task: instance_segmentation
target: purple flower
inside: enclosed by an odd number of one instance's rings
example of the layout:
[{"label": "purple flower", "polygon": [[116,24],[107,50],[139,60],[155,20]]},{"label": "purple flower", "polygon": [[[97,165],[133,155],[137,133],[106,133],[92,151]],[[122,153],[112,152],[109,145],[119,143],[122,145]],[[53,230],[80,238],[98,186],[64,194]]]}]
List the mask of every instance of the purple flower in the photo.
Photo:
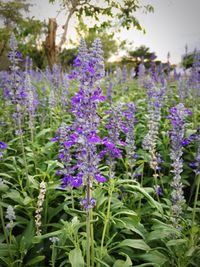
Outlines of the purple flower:
[{"label": "purple flower", "polygon": [[154,186],[154,189],[157,196],[162,196],[163,192],[161,187],[159,185],[155,185],[157,186]]},{"label": "purple flower", "polygon": [[0,149],[5,149],[9,146],[7,144],[2,141],[0,141]]},{"label": "purple flower", "polygon": [[148,114],[149,118],[147,126],[148,127],[148,131],[143,140],[143,141],[142,145],[145,150],[149,151],[150,157],[150,167],[154,170],[155,174],[156,172],[159,168],[160,167],[156,164],[158,163],[158,159],[156,158],[158,154],[156,151],[157,141],[158,137],[161,118],[161,110],[166,92],[166,84],[158,84],[158,85],[151,79],[146,81],[147,94]]},{"label": "purple flower", "polygon": [[126,133],[126,148],[128,157],[128,161],[130,166],[131,172],[132,172],[135,165],[137,156],[135,152],[136,148],[135,143],[135,126],[136,118],[135,120],[136,107],[135,103],[131,102],[127,104],[127,108],[123,113],[125,117]]},{"label": "purple flower", "polygon": [[90,198],[89,200],[86,198],[82,199],[80,202],[81,206],[85,209],[90,209],[95,207],[96,205],[96,200],[94,198]]},{"label": "purple flower", "polygon": [[100,143],[101,142],[101,138],[96,134],[95,133],[91,133],[87,138],[89,143]]},{"label": "purple flower", "polygon": [[[71,99],[71,107],[70,112],[74,115],[74,119],[71,125],[60,130],[60,138],[61,148],[59,152],[65,168],[62,170],[64,177],[61,183],[75,187],[79,187],[82,185],[86,185],[86,198],[81,201],[81,204],[87,209],[92,208],[95,204],[87,190],[88,187],[92,188],[93,180],[95,179],[99,182],[105,181],[105,177],[100,174],[98,166],[101,159],[98,153],[97,145],[102,143],[102,141],[98,134],[101,119],[98,114],[97,110],[99,102],[105,100],[99,84],[100,80],[104,75],[104,65],[100,40],[96,39],[89,50],[86,45],[86,44],[82,39],[81,41],[77,57],[74,62],[74,65],[76,69],[72,76],[78,80],[79,84],[79,90]],[[73,147],[73,152],[71,153],[72,145]]]},{"label": "purple flower", "polygon": [[70,184],[72,187],[76,187],[76,188],[81,186],[83,182],[83,174],[82,173],[78,173],[77,176],[73,177],[70,182]]},{"label": "purple flower", "polygon": [[198,175],[200,172],[200,137],[199,126],[197,129],[197,134],[195,139],[197,140],[197,151],[195,157],[195,161],[190,163],[189,165],[193,168],[196,175]]},{"label": "purple flower", "polygon": [[97,181],[97,182],[101,183],[106,182],[107,179],[102,175],[99,173],[98,172],[95,176],[95,178]]},{"label": "purple flower", "polygon": [[182,211],[182,206],[184,201],[184,197],[183,192],[181,180],[181,173],[183,169],[183,162],[182,158],[183,150],[183,145],[187,144],[189,140],[185,139],[184,140],[185,122],[185,116],[191,113],[186,109],[182,103],[181,103],[174,107],[169,110],[171,114],[170,117],[172,128],[170,134],[171,145],[171,149],[170,156],[172,160],[172,164],[171,165],[173,169],[172,171],[174,175],[173,180],[171,184],[172,190],[171,196],[172,200],[172,222],[175,228],[179,229],[180,227],[179,222],[180,224],[180,218]]},{"label": "purple flower", "polygon": [[182,146],[186,146],[190,144],[191,143],[190,140],[189,140],[185,138],[185,139],[182,140],[181,143]]}]

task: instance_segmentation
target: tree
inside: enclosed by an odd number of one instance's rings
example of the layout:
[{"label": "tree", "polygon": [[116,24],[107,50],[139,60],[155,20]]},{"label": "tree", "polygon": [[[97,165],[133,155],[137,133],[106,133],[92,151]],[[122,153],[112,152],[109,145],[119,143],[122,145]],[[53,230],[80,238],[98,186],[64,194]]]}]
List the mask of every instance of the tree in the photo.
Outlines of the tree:
[{"label": "tree", "polygon": [[129,51],[128,53],[130,58],[137,63],[143,61],[141,60],[145,61],[149,61],[153,59],[153,61],[156,57],[155,53],[154,52],[150,52],[150,48],[147,47],[143,45],[141,45],[141,46],[132,51]]},{"label": "tree", "polygon": [[199,57],[200,53],[200,51],[195,50],[194,52],[188,53],[183,56],[182,59],[181,65],[186,69],[187,69],[192,67],[197,57]]},{"label": "tree", "polygon": [[33,50],[36,52],[39,42],[41,35],[45,33],[46,28],[45,24],[38,20],[36,20],[32,17],[25,17],[25,15],[29,13],[29,10],[32,5],[25,0],[13,0],[9,1],[5,0],[0,2],[0,21],[2,25],[0,29],[0,59],[4,64],[3,68],[5,69],[7,67],[6,64],[8,65],[8,61],[6,59],[9,48],[8,42],[10,37],[11,32],[14,32],[17,38],[19,45],[20,52],[22,52],[24,56],[30,55]]},{"label": "tree", "polygon": [[[66,41],[66,37],[68,32],[69,23],[72,17],[75,16],[78,18],[89,17],[95,19],[97,23],[99,23],[101,28],[109,28],[113,27],[118,30],[122,28],[128,29],[133,26],[139,30],[144,30],[135,16],[135,12],[142,9],[147,12],[152,12],[154,8],[150,5],[142,5],[139,0],[115,0],[117,1],[109,0],[105,0],[98,3],[94,1],[90,0],[57,0],[61,2],[62,7],[62,11],[66,11],[66,21],[63,27],[63,33],[60,40],[56,46],[53,45],[53,41],[51,46],[49,42],[52,36],[50,32],[49,33],[47,38],[46,47],[48,58],[53,59],[55,54],[58,55]],[[101,22],[100,20],[101,16],[105,16],[105,20]],[[50,3],[55,3],[56,0],[49,0]],[[51,65],[56,62],[49,62]],[[51,20],[49,26],[49,30],[50,30]]]}]

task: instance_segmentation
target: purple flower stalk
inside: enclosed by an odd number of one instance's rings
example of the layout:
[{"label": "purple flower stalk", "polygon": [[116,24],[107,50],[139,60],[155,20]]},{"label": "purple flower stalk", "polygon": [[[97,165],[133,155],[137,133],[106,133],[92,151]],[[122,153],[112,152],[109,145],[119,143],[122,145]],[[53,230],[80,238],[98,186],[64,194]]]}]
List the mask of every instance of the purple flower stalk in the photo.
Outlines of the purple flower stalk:
[{"label": "purple flower stalk", "polygon": [[[105,100],[105,97],[101,94],[101,90],[99,83],[104,74],[104,66],[100,39],[96,39],[93,43],[91,48],[88,50],[84,41],[82,39],[80,45],[78,54],[74,62],[76,69],[69,78],[77,78],[81,87],[78,92],[71,100],[71,111],[74,115],[74,121],[71,126],[67,127],[66,132],[61,132],[62,151],[60,151],[60,158],[69,165],[65,169],[65,175],[62,180],[62,185],[70,185],[73,187],[78,187],[82,185],[86,185],[86,201],[85,199],[81,202],[85,209],[90,209],[95,205],[92,199],[92,192],[93,181],[101,182],[105,182],[106,178],[101,175],[98,169],[98,165],[101,159],[97,152],[97,145],[102,143],[102,141],[98,134],[99,134],[98,128],[101,120],[98,114],[97,109],[99,103]],[[70,152],[71,148],[76,151],[74,155],[76,159],[75,165],[70,157]]]},{"label": "purple flower stalk", "polygon": [[107,99],[110,104],[112,103],[113,91],[114,84],[113,83],[109,73],[107,71],[106,78],[106,85]]},{"label": "purple flower stalk", "polygon": [[159,160],[157,159],[158,155],[156,151],[156,146],[161,118],[161,110],[163,103],[164,98],[165,96],[166,88],[165,84],[163,85],[156,86],[154,82],[151,80],[147,80],[145,85],[147,88],[148,113],[149,117],[148,124],[148,132],[143,141],[143,148],[148,151],[149,151],[150,155],[150,167],[155,171],[154,175],[156,175],[156,170],[158,170],[158,164]]},{"label": "purple flower stalk", "polygon": [[108,137],[104,138],[102,143],[105,145],[104,149],[100,152],[101,158],[105,155],[107,155],[108,156],[107,163],[109,167],[110,171],[109,178],[113,179],[115,175],[115,164],[116,158],[121,158],[121,155],[122,156],[120,147],[124,146],[126,144],[120,138],[120,133],[122,132],[126,133],[128,129],[127,128],[126,124],[121,120],[124,116],[122,106],[122,104],[118,104],[116,105],[111,107],[111,109],[106,112],[108,115],[108,122],[106,126],[108,133]]},{"label": "purple flower stalk", "polygon": [[34,130],[34,122],[36,114],[35,112],[37,108],[38,104],[37,96],[34,88],[32,84],[31,83],[31,78],[30,73],[29,75],[27,71],[25,78],[25,82],[24,80],[26,90],[27,92],[26,104],[26,108],[28,112],[29,116],[29,128],[33,130]]},{"label": "purple flower stalk", "polygon": [[190,164],[190,165],[194,170],[196,176],[200,174],[200,125],[197,129],[197,135],[196,135],[192,138],[193,140],[196,139],[197,141],[197,151],[195,157],[195,161],[191,163]]},{"label": "purple flower stalk", "polygon": [[14,34],[12,32],[10,39],[10,48],[11,50],[9,54],[10,66],[10,71],[6,85],[4,89],[4,95],[8,105],[12,105],[15,107],[15,111],[13,114],[13,119],[16,125],[16,132],[15,130],[16,135],[22,135],[23,131],[22,130],[22,123],[24,118],[24,114],[25,104],[27,96],[26,90],[24,82],[24,75],[19,69],[19,63],[22,59],[22,55],[17,51],[18,47],[17,41]]},{"label": "purple flower stalk", "polygon": [[127,104],[127,108],[124,112],[124,114],[126,121],[126,147],[128,159],[129,164],[131,171],[131,176],[134,168],[137,156],[135,150],[136,150],[135,141],[135,134],[134,134],[136,118],[135,117],[136,107],[135,103],[131,102]]},{"label": "purple flower stalk", "polygon": [[143,62],[143,58],[140,64],[139,63],[138,72],[138,80],[139,86],[143,86],[144,84],[143,85],[145,74],[145,70],[146,72],[145,66]]},{"label": "purple flower stalk", "polygon": [[200,66],[200,52],[197,52],[195,49],[194,54],[193,63],[190,76],[189,79],[189,86],[190,86],[192,90],[192,94],[195,98],[196,96],[199,97],[200,95],[200,70],[199,72]]},{"label": "purple flower stalk", "polygon": [[184,140],[185,124],[185,119],[186,115],[191,115],[191,112],[187,109],[186,109],[182,103],[181,103],[176,106],[172,108],[169,110],[170,114],[171,115],[167,117],[170,119],[170,123],[172,126],[172,128],[170,132],[171,148],[170,156],[172,161],[171,165],[173,169],[172,171],[174,175],[173,180],[171,184],[172,190],[171,196],[172,204],[172,222],[175,228],[180,229],[180,219],[182,212],[182,206],[184,202],[183,187],[181,181],[181,174],[183,170],[183,162],[182,158],[183,152],[183,148],[182,141]]}]

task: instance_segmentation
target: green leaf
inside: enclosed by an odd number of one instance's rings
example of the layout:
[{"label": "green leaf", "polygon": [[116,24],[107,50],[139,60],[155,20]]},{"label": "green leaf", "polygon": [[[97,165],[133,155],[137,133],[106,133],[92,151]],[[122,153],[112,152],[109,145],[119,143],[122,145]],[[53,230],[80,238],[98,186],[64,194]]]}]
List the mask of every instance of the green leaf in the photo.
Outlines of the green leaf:
[{"label": "green leaf", "polygon": [[32,242],[35,243],[40,243],[41,241],[42,240],[46,238],[48,238],[54,236],[60,235],[62,232],[62,230],[59,230],[46,234],[40,236],[36,236],[34,237]]},{"label": "green leaf", "polygon": [[[148,189],[150,188],[143,188],[139,186],[133,185],[126,185],[125,183],[124,187],[126,187],[134,191],[138,191],[139,192],[149,201],[150,205],[154,207],[161,213],[163,213],[163,210],[161,204],[157,202],[151,197],[147,191],[150,190]],[[151,187],[150,189],[151,190]]]},{"label": "green leaf", "polygon": [[32,240],[34,236],[34,223],[33,219],[29,221],[27,226],[23,234],[22,233],[22,237],[20,241],[20,251],[23,252],[29,250],[32,244]]},{"label": "green leaf", "polygon": [[76,248],[72,250],[69,253],[69,260],[72,266],[73,267],[83,267],[85,266],[84,261],[81,250],[79,249],[81,248]]},{"label": "green leaf", "polygon": [[45,258],[45,256],[38,256],[34,258],[29,261],[25,266],[30,266],[40,262],[44,260]]},{"label": "green leaf", "polygon": [[21,196],[19,192],[16,190],[11,190],[11,191],[7,193],[2,197],[7,198],[9,198],[13,200],[17,203],[22,205],[24,204],[24,200]]},{"label": "green leaf", "polygon": [[136,233],[142,237],[143,238],[144,238],[144,234],[141,232],[144,232],[144,227],[139,222],[134,220],[133,218],[127,217],[122,217],[121,220],[123,221],[123,225],[118,225],[116,226],[123,227],[123,229],[128,229]]},{"label": "green leaf", "polygon": [[123,210],[121,211],[120,211],[113,215],[113,217],[115,217],[119,215],[127,215],[134,216],[138,217],[137,213],[133,212],[135,211],[127,210]]},{"label": "green leaf", "polygon": [[152,251],[148,252],[137,257],[140,259],[144,261],[150,262],[143,265],[138,265],[138,267],[141,266],[149,266],[160,267],[167,262],[169,262],[169,259],[163,254],[157,251]]},{"label": "green leaf", "polygon": [[132,262],[130,258],[127,254],[123,253],[119,253],[122,255],[125,255],[126,257],[126,261],[121,260],[117,260],[114,264],[113,267],[131,267],[132,266]]},{"label": "green leaf", "polygon": [[142,239],[126,239],[124,240],[115,247],[121,248],[122,247],[128,247],[126,246],[131,247],[137,249],[143,250],[147,251],[151,249],[150,248]]},{"label": "green leaf", "polygon": [[174,239],[176,240],[171,240],[166,243],[166,246],[170,247],[171,246],[176,246],[177,247],[184,244],[188,242],[186,239]]},{"label": "green leaf", "polygon": [[44,129],[41,131],[36,135],[36,139],[41,137],[45,135],[46,133],[50,132],[51,128],[46,128],[48,129]]}]

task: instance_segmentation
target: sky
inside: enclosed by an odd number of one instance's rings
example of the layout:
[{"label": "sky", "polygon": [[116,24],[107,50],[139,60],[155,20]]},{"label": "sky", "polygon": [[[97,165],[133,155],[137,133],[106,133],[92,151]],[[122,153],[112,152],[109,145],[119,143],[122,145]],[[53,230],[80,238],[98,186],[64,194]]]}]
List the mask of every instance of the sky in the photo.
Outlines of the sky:
[{"label": "sky", "polygon": [[[146,35],[136,29],[132,29],[128,31],[124,30],[116,37],[122,40],[125,39],[133,43],[133,49],[142,45],[149,47],[151,52],[155,52],[158,58],[163,61],[166,61],[168,52],[170,53],[170,62],[176,64],[181,61],[181,57],[184,53],[186,44],[188,47],[188,51],[192,52],[195,48],[200,49],[200,0],[141,0],[141,3],[150,3],[154,8],[154,13],[143,14],[138,12],[135,14],[141,24],[146,29]],[[56,16],[59,9],[59,4],[49,4],[48,0],[31,0],[29,1],[35,5],[31,9],[31,14],[39,19],[48,21],[48,18],[54,18],[57,16],[57,21],[59,25],[63,25],[65,21],[65,17],[61,14]],[[75,20],[73,19],[70,24],[69,31],[69,38],[76,39],[75,26]],[[62,32],[61,26],[58,30],[58,39]]]}]

